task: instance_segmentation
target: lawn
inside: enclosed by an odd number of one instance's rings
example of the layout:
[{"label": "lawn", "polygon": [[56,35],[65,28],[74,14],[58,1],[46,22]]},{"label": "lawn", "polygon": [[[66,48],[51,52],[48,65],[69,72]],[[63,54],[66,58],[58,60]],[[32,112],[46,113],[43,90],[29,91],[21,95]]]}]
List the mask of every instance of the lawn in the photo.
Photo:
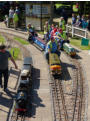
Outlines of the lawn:
[{"label": "lawn", "polygon": [[5,39],[0,33],[0,43],[4,44],[5,43]]},{"label": "lawn", "polygon": [[70,38],[70,42],[72,46],[73,45],[77,47],[82,50],[90,50],[90,44],[87,46],[82,46],[81,43],[81,39],[77,38]]},{"label": "lawn", "polygon": [[57,9],[63,6],[71,6],[69,5],[68,5],[56,3],[56,5],[55,3],[56,9]]},{"label": "lawn", "polygon": [[21,38],[17,37],[13,38],[19,42],[24,45],[28,45],[29,43],[29,42]]},{"label": "lawn", "polygon": [[9,50],[12,56],[15,60],[20,59],[21,59],[22,55],[20,49],[21,48],[17,48],[15,47],[13,48],[12,48]]}]

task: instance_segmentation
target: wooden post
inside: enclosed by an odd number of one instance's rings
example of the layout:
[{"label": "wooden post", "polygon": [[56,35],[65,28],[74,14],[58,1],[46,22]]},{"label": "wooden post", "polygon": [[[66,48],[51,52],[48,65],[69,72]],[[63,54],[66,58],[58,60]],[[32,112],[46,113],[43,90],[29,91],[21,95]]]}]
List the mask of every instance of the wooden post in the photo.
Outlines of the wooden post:
[{"label": "wooden post", "polygon": [[53,18],[54,6],[53,7],[54,3],[53,5],[54,1],[51,1],[51,6],[50,10],[51,8],[50,19],[50,25],[53,21]]},{"label": "wooden post", "polygon": [[85,31],[85,40],[87,37],[87,28]]},{"label": "wooden post", "polygon": [[42,30],[42,0],[41,2],[41,13],[40,20],[41,32]]},{"label": "wooden post", "polygon": [[72,38],[74,35],[74,28],[72,24]]}]

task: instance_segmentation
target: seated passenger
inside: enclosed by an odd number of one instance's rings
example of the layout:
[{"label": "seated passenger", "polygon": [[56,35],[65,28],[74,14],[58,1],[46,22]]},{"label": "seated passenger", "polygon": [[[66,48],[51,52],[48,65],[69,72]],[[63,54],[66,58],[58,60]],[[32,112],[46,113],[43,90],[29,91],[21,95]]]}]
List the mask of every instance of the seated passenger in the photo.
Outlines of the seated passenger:
[{"label": "seated passenger", "polygon": [[34,35],[35,37],[35,30],[33,26],[30,25],[32,24],[28,24],[27,29],[29,35],[28,40],[29,42],[31,40]]},{"label": "seated passenger", "polygon": [[60,37],[60,49],[63,49],[63,45],[65,42],[69,43],[69,41],[67,37],[66,32],[65,32],[61,29],[58,31],[61,32],[57,35]]},{"label": "seated passenger", "polygon": [[60,29],[57,29],[56,33],[55,33],[54,37],[57,41],[58,43],[60,40]]},{"label": "seated passenger", "polygon": [[57,41],[53,38],[55,37],[51,37],[50,41],[47,43],[45,54],[46,58],[48,61],[49,63],[49,53],[56,53],[59,57],[60,55],[59,47]]},{"label": "seated passenger", "polygon": [[47,43],[49,39],[49,35],[50,27],[49,22],[48,24],[47,20],[44,26],[44,39],[46,42]]},{"label": "seated passenger", "polygon": [[54,36],[55,36],[55,34],[57,31],[57,29],[55,28],[51,31],[51,35],[50,33],[51,37]]},{"label": "seated passenger", "polygon": [[53,24],[50,26],[49,35],[54,28],[55,28],[54,24]]}]

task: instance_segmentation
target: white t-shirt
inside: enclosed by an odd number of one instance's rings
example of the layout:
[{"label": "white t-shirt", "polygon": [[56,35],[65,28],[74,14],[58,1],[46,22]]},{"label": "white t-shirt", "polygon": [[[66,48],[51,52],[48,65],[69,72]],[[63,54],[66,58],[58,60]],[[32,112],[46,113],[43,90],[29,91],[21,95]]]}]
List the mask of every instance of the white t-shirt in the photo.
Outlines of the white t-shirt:
[{"label": "white t-shirt", "polygon": [[9,12],[9,18],[13,18],[14,10],[10,9]]}]

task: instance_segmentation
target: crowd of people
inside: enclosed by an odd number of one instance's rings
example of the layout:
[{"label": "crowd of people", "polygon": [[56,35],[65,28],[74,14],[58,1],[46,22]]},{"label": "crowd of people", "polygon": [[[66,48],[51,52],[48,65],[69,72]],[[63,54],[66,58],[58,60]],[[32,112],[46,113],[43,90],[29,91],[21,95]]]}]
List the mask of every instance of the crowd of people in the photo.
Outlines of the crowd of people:
[{"label": "crowd of people", "polygon": [[56,26],[53,24],[50,26],[48,22],[45,23],[44,28],[44,38],[42,39],[44,39],[46,43],[46,47],[45,54],[47,60],[49,61],[49,53],[56,53],[59,57],[60,55],[60,50],[64,49],[63,48],[63,43],[68,42],[69,43],[68,37],[66,32],[65,31],[65,21],[63,17],[61,17],[61,20],[59,26],[56,25]]},{"label": "crowd of people", "polygon": [[18,7],[16,5],[15,11],[12,6],[9,11],[9,16],[7,15],[5,15],[5,18],[4,22],[7,27],[10,27],[11,24],[13,24],[15,29],[17,29],[19,21],[20,13],[20,11]]},{"label": "crowd of people", "polygon": [[80,15],[76,16],[75,14],[72,14],[72,25],[77,27],[81,27],[81,28],[90,30],[90,16],[87,17],[83,15],[80,17]]},{"label": "crowd of people", "polygon": [[[65,22],[63,17],[61,17],[60,25],[59,26],[57,25],[51,24],[53,25],[49,25],[48,21],[45,22],[44,29],[44,36],[43,40],[45,41],[46,45],[45,56],[46,54],[46,59],[49,60],[49,52],[53,53],[57,53],[59,57],[60,55],[60,49],[63,49],[63,43],[65,42],[69,42],[68,39],[67,33],[65,31]],[[33,36],[37,36],[37,35],[34,28],[31,24],[28,24],[27,29],[29,34],[28,41],[31,41]]]}]

